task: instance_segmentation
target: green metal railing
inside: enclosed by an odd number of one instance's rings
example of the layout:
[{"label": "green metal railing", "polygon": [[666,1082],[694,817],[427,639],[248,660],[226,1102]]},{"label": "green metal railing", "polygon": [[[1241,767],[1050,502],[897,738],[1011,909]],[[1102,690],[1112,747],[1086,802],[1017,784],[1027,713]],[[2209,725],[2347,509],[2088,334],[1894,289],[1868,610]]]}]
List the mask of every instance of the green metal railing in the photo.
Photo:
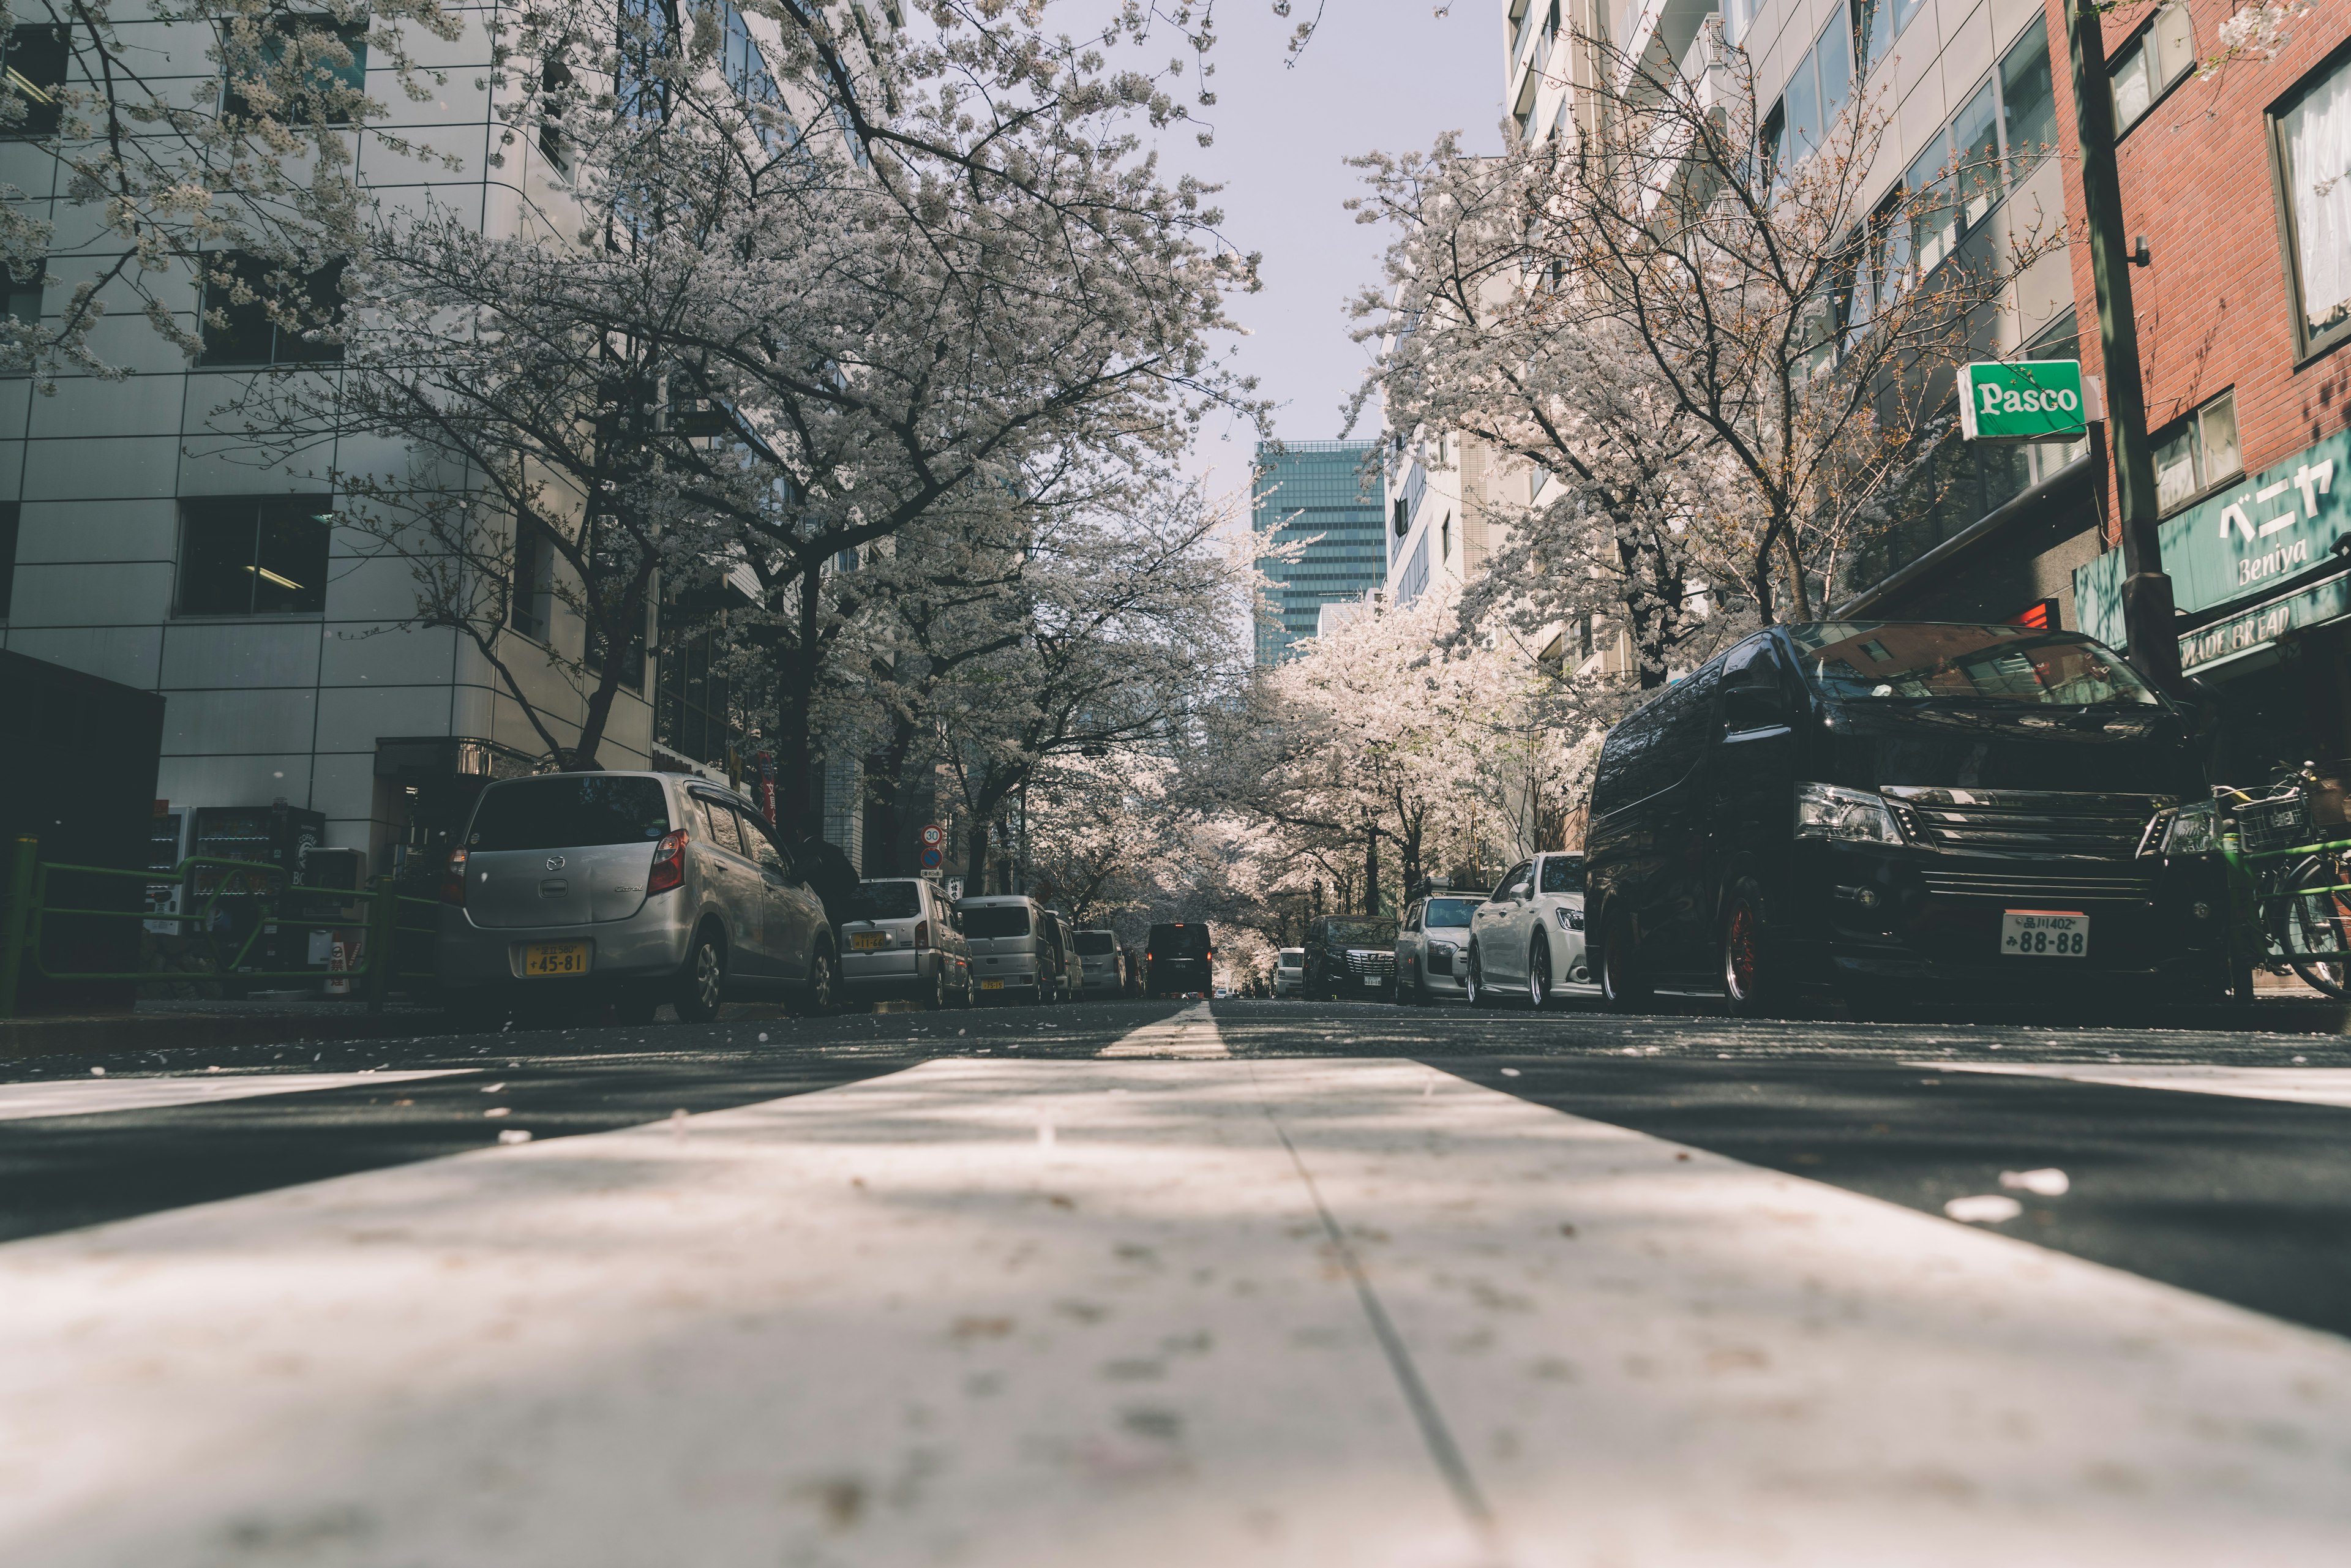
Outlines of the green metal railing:
[{"label": "green metal railing", "polygon": [[[2231,903],[2232,926],[2243,954],[2254,962],[2279,957],[2292,963],[2324,991],[2343,994],[2328,977],[2314,977],[2304,966],[2314,964],[2342,966],[2351,962],[2351,838],[2314,838],[2312,842],[2257,850],[2246,850],[2234,816],[2224,819],[2218,854],[2226,866]],[[2326,880],[2308,886],[2281,885],[2296,880],[2289,873],[2312,861]]]},{"label": "green metal railing", "polygon": [[[290,884],[280,868],[247,861],[195,855],[167,873],[43,861],[36,837],[14,841],[0,913],[0,1019],[16,1016],[23,977],[62,982],[188,980],[223,982],[347,979],[373,1012],[381,1012],[395,980],[431,980],[431,969],[398,968],[402,936],[431,936],[436,925],[416,922],[418,911],[437,912],[437,902],[400,893],[390,875],[380,876],[371,888],[336,889]],[[209,970],[51,968],[48,959],[51,919],[170,922],[202,937]],[[264,935],[356,927],[364,932],[357,956],[344,970],[247,968]],[[92,907],[88,894],[69,903],[51,902],[51,878],[138,883],[141,901],[135,907]],[[201,904],[193,911],[173,914],[144,906],[147,888],[168,881],[192,893],[199,870],[217,872]],[[231,933],[227,943],[214,936],[225,923]]]}]

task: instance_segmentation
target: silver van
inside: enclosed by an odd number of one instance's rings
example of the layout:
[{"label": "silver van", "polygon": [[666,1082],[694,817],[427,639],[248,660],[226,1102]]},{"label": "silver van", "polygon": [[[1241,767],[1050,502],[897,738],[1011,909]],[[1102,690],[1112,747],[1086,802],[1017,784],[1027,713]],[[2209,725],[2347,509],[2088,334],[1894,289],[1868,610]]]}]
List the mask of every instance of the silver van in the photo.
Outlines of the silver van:
[{"label": "silver van", "polygon": [[916,877],[862,881],[852,894],[840,933],[842,995],[852,1001],[910,999],[932,1009],[972,1004],[974,986],[967,946],[954,909],[932,883]]},{"label": "silver van", "polygon": [[981,1001],[1030,1000],[1049,1003],[1061,999],[1067,989],[1064,961],[1052,930],[1052,915],[1026,895],[990,895],[965,898],[957,905]]},{"label": "silver van", "polygon": [[1081,965],[1081,986],[1087,995],[1102,994],[1115,997],[1123,996],[1128,988],[1126,956],[1114,932],[1105,929],[1081,929],[1072,934],[1074,947]]},{"label": "silver van", "polygon": [[760,814],[744,798],[696,778],[651,772],[552,774],[493,783],[484,789],[444,872],[435,970],[444,995],[455,1008],[529,1008],[590,999],[611,1001],[623,1022],[643,1023],[666,1001],[684,1022],[709,1022],[724,999],[782,998],[816,1015],[832,1009],[837,972],[834,941],[822,904]]}]

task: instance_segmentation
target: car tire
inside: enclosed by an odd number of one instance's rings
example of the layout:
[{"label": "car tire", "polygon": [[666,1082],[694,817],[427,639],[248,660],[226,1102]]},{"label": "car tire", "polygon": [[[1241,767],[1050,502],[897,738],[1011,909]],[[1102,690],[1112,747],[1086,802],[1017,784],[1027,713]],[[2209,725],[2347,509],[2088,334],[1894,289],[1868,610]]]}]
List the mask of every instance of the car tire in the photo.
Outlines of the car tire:
[{"label": "car tire", "polygon": [[948,989],[946,985],[945,967],[935,969],[931,986],[921,1000],[923,1010],[931,1011],[945,1010],[948,1001]]},{"label": "car tire", "polygon": [[1482,972],[1482,955],[1474,941],[1468,948],[1464,967],[1463,984],[1469,1006],[1474,1009],[1490,1009],[1499,1005],[1499,998],[1485,982]]},{"label": "car tire", "polygon": [[1549,946],[1547,940],[1539,934],[1531,944],[1528,966],[1530,1003],[1534,1011],[1541,1011],[1552,999]]},{"label": "car tire", "polygon": [[1654,989],[1644,970],[1628,916],[1621,912],[1610,911],[1603,933],[1600,978],[1604,1000],[1611,1011],[1645,1011],[1654,997]]},{"label": "car tire", "polygon": [[1732,1017],[1759,1018],[1778,1016],[1786,1010],[1789,988],[1773,936],[1770,904],[1761,884],[1753,877],[1741,877],[1732,883],[1725,897],[1719,934],[1719,974]]},{"label": "car tire", "polygon": [[817,1018],[831,1016],[840,1006],[837,986],[834,954],[829,946],[820,944],[810,957],[808,977],[790,1009],[797,1017]]},{"label": "car tire", "polygon": [[726,972],[726,947],[715,927],[705,926],[696,933],[686,958],[674,984],[672,1003],[681,1023],[704,1024],[715,1021],[723,1004]]}]

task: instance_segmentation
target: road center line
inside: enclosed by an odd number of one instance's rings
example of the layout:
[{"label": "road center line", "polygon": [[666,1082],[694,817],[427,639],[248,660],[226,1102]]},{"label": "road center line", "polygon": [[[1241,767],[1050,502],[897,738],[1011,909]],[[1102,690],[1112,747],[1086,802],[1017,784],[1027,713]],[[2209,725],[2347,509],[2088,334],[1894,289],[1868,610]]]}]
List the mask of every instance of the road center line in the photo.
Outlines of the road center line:
[{"label": "road center line", "polygon": [[1199,1002],[1180,1011],[1169,1019],[1138,1028],[1096,1054],[1104,1059],[1146,1058],[1226,1059],[1232,1055],[1223,1041],[1207,1002]]},{"label": "road center line", "polygon": [[1916,1061],[1904,1065],[1939,1071],[2049,1078],[2099,1085],[2156,1089],[2283,1102],[2351,1107],[2351,1068],[2241,1067],[2200,1064],[1994,1063],[1956,1063],[1947,1061]]},{"label": "road center line", "polygon": [[113,1113],[266,1096],[406,1082],[479,1071],[472,1068],[319,1073],[275,1073],[82,1080],[0,1084],[0,1121]]}]

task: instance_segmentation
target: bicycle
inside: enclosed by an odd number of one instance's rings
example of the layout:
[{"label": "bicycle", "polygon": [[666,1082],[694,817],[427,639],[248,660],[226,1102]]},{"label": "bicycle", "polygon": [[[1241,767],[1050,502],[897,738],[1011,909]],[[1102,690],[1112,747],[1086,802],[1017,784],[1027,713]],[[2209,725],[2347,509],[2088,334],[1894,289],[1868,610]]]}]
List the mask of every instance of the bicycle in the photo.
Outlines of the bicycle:
[{"label": "bicycle", "polygon": [[2307,761],[2298,768],[2282,768],[2264,794],[2234,788],[2215,789],[2215,810],[2226,815],[2218,849],[2230,866],[2241,925],[2260,933],[2272,968],[2280,958],[2314,989],[2337,999],[2351,999],[2351,842],[2341,786]]}]

